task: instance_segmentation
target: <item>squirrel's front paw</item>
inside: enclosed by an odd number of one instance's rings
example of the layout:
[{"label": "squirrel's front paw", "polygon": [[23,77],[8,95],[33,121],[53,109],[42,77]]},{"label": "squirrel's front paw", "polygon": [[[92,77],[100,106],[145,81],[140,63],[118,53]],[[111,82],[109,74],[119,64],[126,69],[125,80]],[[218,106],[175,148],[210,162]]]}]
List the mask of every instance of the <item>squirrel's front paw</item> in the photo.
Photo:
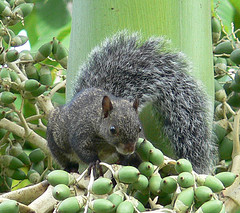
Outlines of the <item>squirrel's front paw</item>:
[{"label": "squirrel's front paw", "polygon": [[88,169],[88,175],[90,175],[91,171],[92,169],[93,171],[94,178],[99,178],[97,177],[103,176],[103,170],[101,165],[100,164],[100,160],[96,160],[98,161],[92,162],[90,163]]},{"label": "squirrel's front paw", "polygon": [[79,165],[78,163],[69,162],[65,168],[63,169],[66,171],[70,173],[71,172],[78,173]]}]

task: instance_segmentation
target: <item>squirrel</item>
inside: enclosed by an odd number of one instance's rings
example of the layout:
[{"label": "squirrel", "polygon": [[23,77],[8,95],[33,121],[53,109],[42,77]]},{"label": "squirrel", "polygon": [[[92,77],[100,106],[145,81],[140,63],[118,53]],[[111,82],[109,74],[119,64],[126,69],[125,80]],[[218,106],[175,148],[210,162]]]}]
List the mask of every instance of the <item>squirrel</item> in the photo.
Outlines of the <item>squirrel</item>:
[{"label": "squirrel", "polygon": [[137,112],[151,102],[155,119],[162,123],[164,133],[169,140],[177,157],[189,159],[196,172],[204,173],[209,172],[216,158],[216,147],[212,139],[210,105],[207,96],[193,77],[189,74],[192,68],[186,56],[181,52],[175,52],[169,47],[169,43],[164,37],[152,37],[144,41],[138,33],[130,34],[126,31],[122,31],[107,39],[100,45],[94,48],[89,55],[88,60],[79,68],[79,74],[74,83],[73,98],[70,102],[53,110],[50,116],[47,129],[47,138],[50,149],[53,155],[62,166],[66,168],[77,166],[79,162],[92,163],[98,160],[102,147],[123,156],[128,156],[134,152],[141,128]]}]

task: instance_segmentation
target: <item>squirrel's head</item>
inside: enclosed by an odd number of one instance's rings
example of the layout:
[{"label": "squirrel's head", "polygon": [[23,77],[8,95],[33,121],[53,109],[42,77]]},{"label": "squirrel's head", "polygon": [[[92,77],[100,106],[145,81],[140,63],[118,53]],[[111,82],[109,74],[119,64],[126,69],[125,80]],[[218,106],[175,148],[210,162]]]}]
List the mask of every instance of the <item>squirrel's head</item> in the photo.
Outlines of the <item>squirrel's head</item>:
[{"label": "squirrel's head", "polygon": [[120,154],[127,155],[131,154],[135,151],[135,147],[138,140],[141,129],[141,125],[138,116],[138,107],[139,103],[137,98],[133,103],[123,99],[118,99],[110,100],[109,96],[104,96],[102,102],[102,107],[103,117],[99,134],[111,145],[115,147]]}]

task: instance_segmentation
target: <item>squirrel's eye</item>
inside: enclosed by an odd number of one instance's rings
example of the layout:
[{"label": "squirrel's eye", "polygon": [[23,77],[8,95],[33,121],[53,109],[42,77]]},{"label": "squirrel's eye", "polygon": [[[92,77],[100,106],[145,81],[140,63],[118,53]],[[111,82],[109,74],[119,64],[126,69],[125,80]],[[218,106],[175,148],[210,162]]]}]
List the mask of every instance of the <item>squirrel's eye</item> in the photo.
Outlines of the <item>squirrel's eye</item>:
[{"label": "squirrel's eye", "polygon": [[110,131],[112,134],[116,134],[117,132],[116,127],[115,126],[111,126],[110,129]]},{"label": "squirrel's eye", "polygon": [[139,132],[143,131],[142,130],[142,127],[140,125],[139,127]]}]

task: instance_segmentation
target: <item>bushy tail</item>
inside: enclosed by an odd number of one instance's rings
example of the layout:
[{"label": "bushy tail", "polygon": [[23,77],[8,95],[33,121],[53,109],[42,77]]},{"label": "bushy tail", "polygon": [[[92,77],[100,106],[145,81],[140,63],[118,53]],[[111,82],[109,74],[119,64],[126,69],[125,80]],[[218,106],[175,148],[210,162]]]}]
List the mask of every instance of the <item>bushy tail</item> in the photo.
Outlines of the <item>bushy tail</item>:
[{"label": "bushy tail", "polygon": [[103,42],[101,46],[95,48],[91,53],[87,62],[81,67],[79,77],[76,83],[75,94],[83,88],[96,87],[108,91],[118,97],[122,97],[132,101],[138,96],[142,107],[148,102],[152,103],[156,117],[162,117],[164,121],[164,130],[171,143],[178,157],[189,158],[197,172],[207,172],[215,157],[216,148],[211,140],[210,114],[211,108],[208,102],[205,94],[194,80],[188,73],[191,69],[185,57],[182,53],[176,53],[168,49],[168,42],[161,37],[153,37],[144,42],[139,38],[138,34],[134,34],[130,35],[125,32],[121,32]]}]

